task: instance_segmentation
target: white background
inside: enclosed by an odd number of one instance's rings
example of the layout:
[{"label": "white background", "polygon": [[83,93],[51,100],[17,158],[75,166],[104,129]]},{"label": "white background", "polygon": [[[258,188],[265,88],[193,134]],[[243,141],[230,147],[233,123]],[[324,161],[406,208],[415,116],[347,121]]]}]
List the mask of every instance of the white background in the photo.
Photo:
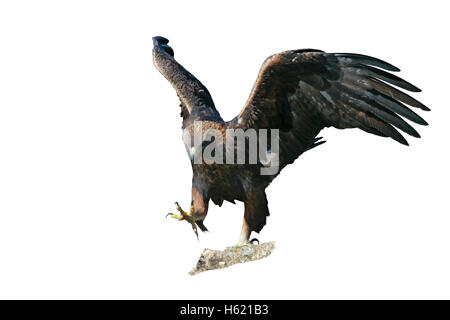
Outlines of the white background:
[{"label": "white background", "polygon": [[[1,1],[0,14],[0,298],[236,298],[342,298],[450,298],[450,238],[448,126],[449,22],[444,2],[345,1],[229,2],[225,5],[211,2],[125,1]],[[423,139],[408,138],[410,147],[354,130],[327,129],[322,132],[328,143],[302,156],[267,189],[271,216],[258,238],[262,241],[276,240],[277,250],[267,259],[194,276],[187,275],[204,247],[220,249],[237,242],[243,215],[243,204],[211,206],[205,223],[211,231],[197,241],[188,224],[164,218],[166,213],[174,210],[175,199],[186,209],[190,203],[191,169],[181,138],[178,98],[169,83],[156,71],[151,62],[152,35],[167,36],[177,59],[208,87],[223,118],[229,120],[242,109],[262,62],[268,55],[288,49],[315,48],[333,52],[365,53],[386,60],[403,69],[400,75],[423,89],[423,93],[413,95],[432,109],[430,113],[420,112],[431,126],[417,127]]]}]

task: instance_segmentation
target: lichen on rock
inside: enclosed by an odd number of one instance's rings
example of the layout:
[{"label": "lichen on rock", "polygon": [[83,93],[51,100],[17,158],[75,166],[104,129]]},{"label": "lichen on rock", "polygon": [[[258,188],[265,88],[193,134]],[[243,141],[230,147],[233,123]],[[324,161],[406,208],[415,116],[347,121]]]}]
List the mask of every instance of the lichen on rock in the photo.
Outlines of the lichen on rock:
[{"label": "lichen on rock", "polygon": [[218,250],[204,249],[196,265],[189,273],[191,276],[205,271],[225,268],[238,263],[243,263],[258,260],[269,256],[275,248],[275,242],[267,242],[255,245],[251,244],[240,246],[236,246],[228,247],[222,251]]}]

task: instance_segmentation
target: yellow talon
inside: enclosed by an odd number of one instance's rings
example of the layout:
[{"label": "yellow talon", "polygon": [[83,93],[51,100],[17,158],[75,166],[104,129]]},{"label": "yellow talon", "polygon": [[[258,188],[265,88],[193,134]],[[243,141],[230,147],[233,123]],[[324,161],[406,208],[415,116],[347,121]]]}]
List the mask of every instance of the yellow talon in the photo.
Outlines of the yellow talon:
[{"label": "yellow talon", "polygon": [[176,209],[181,213],[179,214],[174,214],[170,213],[165,217],[170,216],[180,221],[185,220],[191,224],[193,230],[197,237],[198,240],[198,235],[197,226],[195,222],[194,211],[194,207],[192,204],[189,212],[184,211],[178,203],[179,202],[175,202]]},{"label": "yellow talon", "polygon": [[241,247],[251,244],[247,241],[245,242],[240,242],[235,246],[237,247]]},{"label": "yellow talon", "polygon": [[235,246],[238,247],[242,247],[248,245],[254,245],[254,244],[256,241],[259,245],[259,240],[255,238],[251,239],[253,240],[243,241],[245,242],[240,242]]},{"label": "yellow talon", "polygon": [[171,216],[171,217],[176,219],[180,221],[185,219],[186,218],[182,215],[174,214],[170,213],[166,216]]}]

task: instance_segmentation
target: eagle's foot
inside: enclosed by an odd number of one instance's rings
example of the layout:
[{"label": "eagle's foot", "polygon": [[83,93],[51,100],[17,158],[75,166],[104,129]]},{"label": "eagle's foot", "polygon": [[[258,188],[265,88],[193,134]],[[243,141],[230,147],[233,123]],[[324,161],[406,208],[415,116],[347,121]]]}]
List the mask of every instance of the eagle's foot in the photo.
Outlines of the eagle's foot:
[{"label": "eagle's foot", "polygon": [[256,241],[259,245],[259,240],[255,238],[253,238],[253,239],[241,242],[240,242],[235,246],[238,247],[242,247],[248,245],[254,245]]},{"label": "eagle's foot", "polygon": [[246,242],[239,242],[239,243],[234,246],[236,247],[241,247],[246,246],[250,244],[248,241],[244,241]]},{"label": "eagle's foot", "polygon": [[179,202],[175,202],[176,209],[181,213],[179,214],[168,213],[165,217],[170,216],[180,221],[185,220],[189,223],[190,223],[193,230],[197,237],[198,240],[198,235],[197,226],[195,222],[194,215],[194,208],[192,204],[189,212],[184,211],[178,203]]}]

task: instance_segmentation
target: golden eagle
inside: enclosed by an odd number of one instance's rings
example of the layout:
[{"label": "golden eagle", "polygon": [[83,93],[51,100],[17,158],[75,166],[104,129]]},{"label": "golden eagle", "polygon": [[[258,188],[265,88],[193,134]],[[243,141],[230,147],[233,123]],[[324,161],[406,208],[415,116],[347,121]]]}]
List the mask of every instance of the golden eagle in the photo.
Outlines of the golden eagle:
[{"label": "golden eagle", "polygon": [[[401,71],[396,67],[379,59],[364,55],[347,53],[328,53],[318,50],[308,49],[287,51],[273,55],[266,59],[261,68],[256,82],[242,111],[232,121],[223,121],[206,87],[174,59],[174,51],[168,44],[168,40],[159,36],[153,38],[153,61],[155,66],[174,87],[181,102],[182,127],[184,131],[195,135],[195,123],[202,122],[201,131],[212,129],[221,132],[224,153],[231,152],[225,145],[227,129],[278,130],[277,164],[279,169],[275,173],[262,175],[260,170],[267,164],[260,159],[254,163],[214,163],[204,161],[194,162],[194,155],[202,152],[206,144],[195,145],[192,139],[185,139],[186,148],[190,154],[193,172],[191,209],[187,213],[176,202],[176,207],[180,214],[168,214],[177,219],[189,221],[197,235],[197,225],[203,232],[207,230],[203,223],[208,211],[209,200],[220,206],[226,200],[233,203],[237,200],[244,202],[245,210],[239,244],[248,243],[252,231],[259,232],[265,224],[269,212],[265,189],[286,165],[293,163],[302,153],[322,143],[317,136],[322,129],[330,126],[341,129],[357,128],[382,137],[389,137],[402,144],[409,145],[396,128],[414,137],[420,137],[418,132],[402,118],[421,125],[427,125],[426,121],[405,105],[428,111],[427,107],[404,92],[392,86],[414,92],[420,92],[419,88],[388,72]],[[248,143],[240,146],[233,142],[233,150],[248,147]],[[265,153],[270,155],[272,151],[269,146]],[[244,155],[250,156],[247,149]]]}]

